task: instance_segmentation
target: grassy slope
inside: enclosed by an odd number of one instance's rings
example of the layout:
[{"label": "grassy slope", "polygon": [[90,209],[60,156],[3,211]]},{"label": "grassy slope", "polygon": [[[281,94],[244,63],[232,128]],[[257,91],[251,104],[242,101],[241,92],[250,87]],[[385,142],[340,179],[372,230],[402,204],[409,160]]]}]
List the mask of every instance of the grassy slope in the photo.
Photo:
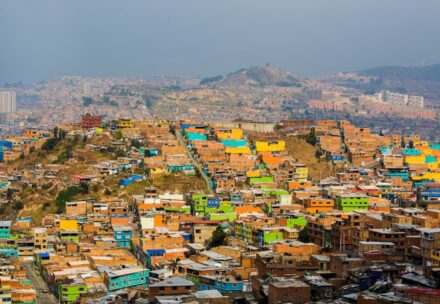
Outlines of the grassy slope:
[{"label": "grassy slope", "polygon": [[334,175],[334,169],[332,164],[324,160],[320,160],[316,158],[315,154],[318,149],[314,146],[309,144],[303,140],[296,137],[290,137],[286,139],[286,148],[288,151],[289,155],[297,159],[299,163],[306,164],[309,168],[309,175],[311,179],[316,180],[322,179],[330,176]]}]

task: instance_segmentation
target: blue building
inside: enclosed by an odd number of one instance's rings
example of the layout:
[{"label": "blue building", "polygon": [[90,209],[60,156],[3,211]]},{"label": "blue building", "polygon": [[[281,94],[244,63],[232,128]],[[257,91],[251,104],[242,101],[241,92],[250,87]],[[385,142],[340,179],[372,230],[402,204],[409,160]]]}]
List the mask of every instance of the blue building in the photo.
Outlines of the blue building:
[{"label": "blue building", "polygon": [[109,291],[114,291],[130,287],[137,286],[143,286],[147,287],[149,282],[149,270],[142,267],[137,266],[135,267],[126,268],[118,270],[110,270],[104,272],[104,281]]},{"label": "blue building", "polygon": [[114,237],[117,242],[118,247],[123,248],[127,248],[131,247],[131,240],[133,236],[133,229],[129,226],[115,226],[114,228],[113,226],[114,233]]},{"label": "blue building", "polygon": [[0,147],[3,147],[11,149],[13,148],[13,143],[12,141],[2,140],[4,141],[0,141]]},{"label": "blue building", "polygon": [[237,280],[234,276],[230,275],[203,275],[205,276],[200,276],[199,281],[199,290],[217,290],[222,293],[235,292],[243,292],[243,281]]},{"label": "blue building", "polygon": [[152,264],[151,263],[151,258],[153,257],[164,256],[166,252],[166,250],[164,249],[148,249],[145,253],[145,258],[144,258],[146,266],[150,268],[151,268]]},{"label": "blue building", "polygon": [[438,200],[440,197],[440,185],[436,184],[427,184],[421,191],[418,199],[421,200],[429,201],[432,200]]}]

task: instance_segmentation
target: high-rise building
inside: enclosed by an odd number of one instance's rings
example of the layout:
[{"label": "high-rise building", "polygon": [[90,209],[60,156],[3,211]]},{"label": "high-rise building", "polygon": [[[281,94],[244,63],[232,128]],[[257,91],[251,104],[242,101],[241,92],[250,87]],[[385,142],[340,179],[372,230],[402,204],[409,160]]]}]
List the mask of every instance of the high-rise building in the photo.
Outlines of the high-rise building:
[{"label": "high-rise building", "polygon": [[422,96],[412,95],[402,94],[394,92],[388,91],[381,91],[377,93],[376,92],[376,97],[382,102],[384,102],[397,105],[415,107],[419,108],[423,108],[424,106],[424,97]]},{"label": "high-rise building", "polygon": [[1,90],[0,93],[0,113],[11,113],[16,111],[16,94],[14,91],[8,90]]},{"label": "high-rise building", "polygon": [[317,88],[306,88],[304,91],[304,92],[306,95],[307,100],[322,100],[323,93],[321,89]]}]

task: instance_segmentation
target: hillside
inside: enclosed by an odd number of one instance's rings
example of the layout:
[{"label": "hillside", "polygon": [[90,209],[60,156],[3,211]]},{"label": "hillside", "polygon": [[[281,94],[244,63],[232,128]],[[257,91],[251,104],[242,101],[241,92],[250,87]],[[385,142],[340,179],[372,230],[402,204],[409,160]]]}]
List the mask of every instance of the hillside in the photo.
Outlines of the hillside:
[{"label": "hillside", "polygon": [[272,85],[284,87],[300,87],[302,84],[302,80],[297,76],[289,72],[287,72],[265,65],[267,66],[254,66],[247,69],[242,69],[224,76],[219,75],[202,79],[200,83],[202,85],[237,86],[261,86]]},{"label": "hillside", "polygon": [[[289,156],[294,158],[298,163],[306,165],[309,169],[309,177],[313,180],[320,180],[334,175],[336,169],[331,163],[325,160],[318,159],[316,156],[317,154],[318,148],[308,143],[302,138],[289,136],[280,138],[286,142],[286,149]],[[247,137],[250,141],[260,140],[268,140],[264,135],[258,135],[254,134]]]},{"label": "hillside", "polygon": [[331,163],[324,160],[321,160],[316,157],[317,148],[304,140],[297,137],[288,137],[286,140],[286,148],[289,155],[297,159],[298,163],[306,164],[309,169],[309,175],[312,180],[320,180],[328,177],[334,175],[334,167]]}]

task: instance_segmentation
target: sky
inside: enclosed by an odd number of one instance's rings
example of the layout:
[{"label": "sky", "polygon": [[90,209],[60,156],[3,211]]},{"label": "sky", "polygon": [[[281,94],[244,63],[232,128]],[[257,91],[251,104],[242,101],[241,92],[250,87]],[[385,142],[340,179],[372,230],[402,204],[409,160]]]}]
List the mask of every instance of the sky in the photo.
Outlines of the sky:
[{"label": "sky", "polygon": [[65,75],[135,77],[162,75],[175,76],[209,76],[228,73],[245,67],[267,64],[304,76],[317,77],[343,71],[350,71],[385,65],[426,65],[440,62],[440,17],[440,1],[434,0],[155,0],[0,0],[0,83],[21,81],[25,83],[32,83]]}]

